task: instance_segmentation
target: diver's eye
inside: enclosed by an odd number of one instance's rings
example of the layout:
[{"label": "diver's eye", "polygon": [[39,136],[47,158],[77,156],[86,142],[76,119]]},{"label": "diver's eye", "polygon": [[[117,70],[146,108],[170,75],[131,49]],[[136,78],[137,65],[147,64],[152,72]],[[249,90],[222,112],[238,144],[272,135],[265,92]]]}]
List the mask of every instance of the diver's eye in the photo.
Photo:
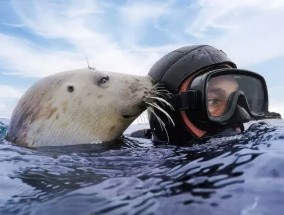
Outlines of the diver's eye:
[{"label": "diver's eye", "polygon": [[209,98],[207,102],[208,102],[208,106],[218,106],[220,104],[220,100],[215,98]]},{"label": "diver's eye", "polygon": [[72,92],[74,91],[74,86],[72,85],[68,85],[67,87],[67,91],[71,93]]},{"label": "diver's eye", "polygon": [[108,87],[109,77],[110,76],[104,76],[100,78],[98,82],[98,84],[102,87]]}]

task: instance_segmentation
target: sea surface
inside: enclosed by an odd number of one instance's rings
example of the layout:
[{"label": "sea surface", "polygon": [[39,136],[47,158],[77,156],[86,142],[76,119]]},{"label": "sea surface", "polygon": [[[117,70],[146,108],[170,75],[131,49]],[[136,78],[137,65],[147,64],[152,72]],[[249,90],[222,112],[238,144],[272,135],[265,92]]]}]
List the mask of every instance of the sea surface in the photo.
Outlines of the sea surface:
[{"label": "sea surface", "polygon": [[[2,120],[0,124],[0,214],[7,215],[21,214],[34,215],[63,215],[128,214],[132,215],[139,214],[203,214],[230,214],[251,215],[284,214],[284,120],[270,120],[259,122],[254,122],[246,125],[246,132],[236,136],[198,140],[192,145],[156,145],[151,140],[141,139],[136,139],[125,136],[111,143],[95,145],[84,145],[64,147],[48,147],[36,149],[21,148],[3,140],[8,127],[8,121]],[[132,130],[140,126],[136,125]]]}]

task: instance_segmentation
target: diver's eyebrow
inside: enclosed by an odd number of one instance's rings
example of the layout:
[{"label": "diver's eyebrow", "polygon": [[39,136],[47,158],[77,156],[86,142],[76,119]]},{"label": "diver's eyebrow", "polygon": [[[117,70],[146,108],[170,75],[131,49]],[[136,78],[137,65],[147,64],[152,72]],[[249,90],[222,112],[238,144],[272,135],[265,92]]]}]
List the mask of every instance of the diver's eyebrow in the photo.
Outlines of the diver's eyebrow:
[{"label": "diver's eyebrow", "polygon": [[208,88],[207,92],[208,90],[208,92],[219,93],[226,93],[226,91],[225,90],[221,88],[215,88],[217,87],[213,88]]},{"label": "diver's eyebrow", "polygon": [[[220,88],[208,88],[207,93],[213,94],[212,93],[221,98],[226,98],[227,96],[226,91],[224,89]],[[206,95],[209,96],[211,95]]]}]

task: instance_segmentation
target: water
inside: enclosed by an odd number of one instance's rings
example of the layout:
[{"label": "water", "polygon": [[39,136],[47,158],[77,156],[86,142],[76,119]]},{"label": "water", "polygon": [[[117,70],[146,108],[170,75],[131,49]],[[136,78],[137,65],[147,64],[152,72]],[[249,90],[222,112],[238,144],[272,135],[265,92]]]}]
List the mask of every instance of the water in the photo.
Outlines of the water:
[{"label": "water", "polygon": [[[258,214],[284,214],[284,120],[271,120],[266,124],[260,122],[252,125],[244,134],[229,138],[219,138],[203,140],[191,146],[155,145],[149,140],[126,138],[122,138],[112,143],[103,145],[87,145],[67,147],[49,147],[37,149],[28,149],[15,146],[2,140],[0,144],[0,214],[29,214],[33,215],[42,214],[81,214],[209,214],[239,214],[243,215]],[[0,139],[4,136],[8,125],[0,123]]]}]

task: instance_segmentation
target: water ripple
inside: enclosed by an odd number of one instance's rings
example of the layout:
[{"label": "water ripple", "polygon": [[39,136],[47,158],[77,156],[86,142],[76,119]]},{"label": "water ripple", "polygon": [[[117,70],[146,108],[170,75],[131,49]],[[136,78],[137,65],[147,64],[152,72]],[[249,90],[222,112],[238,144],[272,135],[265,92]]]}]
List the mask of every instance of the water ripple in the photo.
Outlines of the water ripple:
[{"label": "water ripple", "polygon": [[281,214],[284,209],[284,172],[284,147],[283,143],[284,135],[284,123],[281,119],[277,121],[255,122],[248,125],[245,133],[231,137],[205,139],[194,142],[190,146],[185,145],[181,146],[154,144],[150,140],[136,139],[125,137],[108,144],[59,147],[47,147],[36,149],[28,149],[15,146],[3,140],[8,125],[0,124],[0,136],[2,140],[0,144],[0,214],[136,214],[213,214],[244,214]]}]

